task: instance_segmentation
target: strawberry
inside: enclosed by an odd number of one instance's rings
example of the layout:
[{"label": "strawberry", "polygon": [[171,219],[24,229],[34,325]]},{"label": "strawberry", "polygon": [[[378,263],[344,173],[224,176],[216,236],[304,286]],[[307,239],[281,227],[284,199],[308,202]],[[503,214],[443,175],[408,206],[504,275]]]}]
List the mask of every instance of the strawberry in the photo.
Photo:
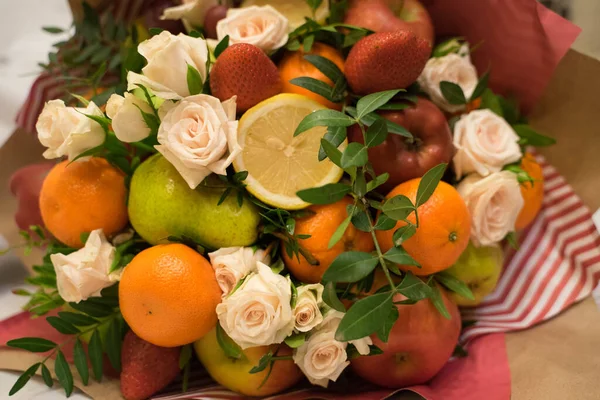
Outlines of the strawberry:
[{"label": "strawberry", "polygon": [[128,400],[142,400],[149,397],[166,386],[178,376],[180,371],[179,365],[180,347],[168,348],[156,346],[136,336],[133,331],[129,331],[126,335],[123,342],[121,358],[122,362],[122,369],[120,377],[121,385],[121,391],[124,398]]},{"label": "strawberry", "polygon": [[412,31],[406,30],[376,33],[359,40],[351,50],[345,64],[345,72],[349,85],[356,94],[363,95],[380,91],[406,88],[416,80],[422,71],[431,53],[431,46],[427,41],[416,36]]},{"label": "strawberry", "polygon": [[237,112],[243,112],[264,100],[281,92],[282,84],[279,72],[276,66],[262,50],[253,45],[240,43],[230,46],[219,56],[212,69],[210,76],[210,85],[213,96],[224,101],[237,94]]}]

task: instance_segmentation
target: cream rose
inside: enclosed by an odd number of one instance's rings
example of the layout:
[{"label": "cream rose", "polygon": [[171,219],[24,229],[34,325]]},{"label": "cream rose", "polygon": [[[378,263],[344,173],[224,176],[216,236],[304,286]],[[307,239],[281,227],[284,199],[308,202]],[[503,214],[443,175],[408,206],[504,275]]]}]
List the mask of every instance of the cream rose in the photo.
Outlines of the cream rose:
[{"label": "cream rose", "polygon": [[217,306],[216,310],[221,326],[225,331],[242,349],[276,343],[280,343],[294,331],[294,318],[290,303],[291,299],[291,283],[290,279],[274,273],[271,268],[262,263],[257,262],[257,272],[249,275],[241,286],[234,293],[227,297]]},{"label": "cream rose", "polygon": [[85,115],[104,116],[101,110],[91,101],[86,108],[67,107],[62,100],[51,100],[45,104],[36,124],[39,142],[48,148],[42,155],[48,159],[58,158],[66,155],[70,161],[82,153],[103,143],[105,139],[105,132],[99,124]]},{"label": "cream rose", "polygon": [[288,39],[288,34],[289,24],[287,18],[271,6],[261,6],[263,7],[255,6],[235,9],[233,8],[228,11],[227,17],[219,21],[216,28],[219,41],[229,34],[230,44],[245,43],[254,45],[269,53],[285,45]]},{"label": "cream rose", "polygon": [[323,316],[320,309],[323,303],[322,296],[324,288],[322,284],[310,284],[297,287],[297,301],[294,309],[295,329],[300,332],[308,332],[323,321]]},{"label": "cream rose", "polygon": [[453,159],[453,164],[456,174],[459,179],[466,174],[475,172],[482,176],[486,176],[493,172],[501,171],[504,165],[519,161],[522,157],[522,152],[518,143],[519,137],[508,123],[502,118],[490,110],[484,109],[473,111],[461,117],[455,124],[453,142],[457,151]]},{"label": "cream rose", "polygon": [[124,97],[114,93],[109,99],[106,106],[106,113],[108,117],[112,119],[112,127],[115,134],[120,141],[129,143],[143,140],[150,135],[151,131],[144,120],[141,111],[152,114],[153,110],[147,102],[130,93],[125,93]]},{"label": "cream rose", "polygon": [[204,82],[207,76],[206,65],[208,54],[207,44],[204,39],[191,37],[183,34],[174,35],[164,30],[159,34],[139,44],[138,51],[147,61],[147,65],[142,70],[142,75],[130,71],[127,76],[128,90],[136,89],[139,83],[153,92],[159,98],[176,100],[190,95],[187,82],[188,65],[195,68],[199,73]]},{"label": "cream rose", "polygon": [[311,383],[317,385],[324,387],[328,386],[329,381],[336,381],[343,371],[350,363],[347,358],[346,350],[348,343],[353,344],[361,355],[367,355],[370,351],[369,347],[372,343],[371,337],[366,337],[359,340],[347,342],[340,342],[335,339],[335,333],[344,314],[334,310],[330,310],[327,314],[323,322],[309,337],[307,341],[294,352],[293,359]]},{"label": "cream rose", "polygon": [[176,20],[182,19],[192,26],[203,26],[206,13],[211,8],[219,4],[218,0],[182,0],[182,4],[176,6],[165,8],[161,17],[161,19]]},{"label": "cream rose", "polygon": [[261,249],[255,250],[249,247],[231,247],[227,248],[222,248],[214,252],[208,253],[218,283],[223,293],[223,297],[227,295],[234,289],[238,282],[251,272],[255,272],[257,261],[269,265],[270,257]]},{"label": "cream rose", "polygon": [[169,102],[164,103],[160,112],[162,121],[158,133],[158,142],[161,144],[154,147],[174,166],[192,189],[198,186],[206,176],[212,173],[225,175],[227,168],[242,150],[237,141],[237,122],[235,118],[235,97],[224,102],[214,97],[207,95],[197,95],[185,98],[177,103]]},{"label": "cream rose", "polygon": [[84,247],[68,255],[60,254],[52,254],[50,258],[56,272],[58,292],[65,301],[77,303],[90,297],[99,296],[101,290],[112,285],[121,279],[122,269],[109,273],[115,254],[115,249],[107,240],[101,229],[91,231]]},{"label": "cream rose", "polygon": [[451,53],[442,57],[435,57],[428,60],[424,69],[418,79],[418,82],[422,90],[426,92],[437,106],[446,111],[452,113],[460,111],[464,109],[465,105],[454,105],[447,102],[440,89],[440,82],[447,81],[455,83],[461,87],[467,99],[472,95],[478,82],[477,72],[471,61],[468,50],[460,55],[456,53]]},{"label": "cream rose", "polygon": [[517,217],[524,204],[516,174],[509,171],[493,172],[485,178],[475,174],[469,175],[458,185],[457,190],[465,201],[471,215],[472,224],[471,229],[471,239],[476,246],[487,246],[499,242],[510,232],[514,230]]}]

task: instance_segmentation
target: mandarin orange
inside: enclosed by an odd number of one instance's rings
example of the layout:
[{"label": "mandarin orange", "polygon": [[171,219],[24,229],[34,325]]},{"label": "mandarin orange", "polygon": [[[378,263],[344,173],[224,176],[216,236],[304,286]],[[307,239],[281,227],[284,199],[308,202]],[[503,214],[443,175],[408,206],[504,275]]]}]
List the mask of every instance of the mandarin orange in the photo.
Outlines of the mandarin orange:
[{"label": "mandarin orange", "polygon": [[[470,236],[471,222],[470,214],[464,201],[454,187],[444,182],[440,182],[430,198],[422,205],[418,209],[419,226],[414,235],[402,243],[403,247],[422,267],[399,265],[400,270],[410,271],[417,275],[429,275],[446,269],[453,265],[468,245]],[[421,178],[416,178],[399,185],[387,195],[388,199],[398,195],[405,195],[414,203]],[[377,231],[376,235],[382,249],[385,253],[394,246],[393,232],[407,223],[403,221],[399,221],[394,229],[386,231]],[[415,214],[413,213],[407,218],[411,223],[416,224]]]},{"label": "mandarin orange", "polygon": [[88,233],[96,229],[102,229],[107,238],[121,231],[127,225],[128,217],[126,204],[127,192],[124,181],[124,174],[118,169],[110,165],[105,159],[93,157],[85,161],[63,161],[52,168],[43,183],[39,199],[39,203],[42,219],[46,228],[61,242],[71,247],[78,248],[84,246],[80,238],[82,233]]},{"label": "mandarin orange", "polygon": [[515,226],[515,230],[521,230],[528,226],[535,219],[541,208],[544,196],[544,180],[541,166],[537,162],[531,153],[526,153],[523,158],[521,163],[521,167],[535,182],[523,182],[520,186],[522,196],[524,200],[524,205],[519,214]]},{"label": "mandarin orange", "polygon": [[319,264],[312,265],[301,255],[291,258],[283,251],[284,262],[287,267],[296,278],[305,283],[319,283],[324,273],[336,257],[343,252],[352,250],[356,251],[371,252],[374,248],[374,244],[369,233],[361,232],[352,225],[347,228],[340,241],[329,250],[328,246],[330,239],[338,227],[347,217],[346,207],[352,203],[351,198],[347,197],[337,202],[327,205],[314,205],[308,208],[315,214],[296,220],[295,235],[308,235],[312,237],[305,239],[299,239],[299,244],[306,250],[313,255]]},{"label": "mandarin orange", "polygon": [[213,269],[208,261],[194,250],[182,244],[166,244],[152,247],[141,252],[125,267],[119,287],[119,298],[122,315],[135,334],[154,345],[165,347],[174,347],[190,343],[200,338],[216,326],[217,321],[216,306],[221,302],[221,291],[216,280]]}]

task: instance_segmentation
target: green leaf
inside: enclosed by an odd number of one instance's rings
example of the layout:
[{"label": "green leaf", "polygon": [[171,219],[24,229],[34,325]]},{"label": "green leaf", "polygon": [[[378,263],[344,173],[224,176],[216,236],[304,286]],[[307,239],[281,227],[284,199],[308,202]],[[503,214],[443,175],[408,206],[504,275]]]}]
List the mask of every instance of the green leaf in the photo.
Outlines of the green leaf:
[{"label": "green leaf", "polygon": [[344,40],[341,47],[345,48],[350,47],[357,43],[357,42],[368,34],[368,30],[353,30],[348,33],[348,34],[344,36]]},{"label": "green leaf", "polygon": [[443,300],[442,295],[440,290],[435,283],[436,282],[432,280],[430,287],[431,289],[431,293],[430,298],[432,302],[438,311],[447,319],[451,319],[451,316],[448,311]]},{"label": "green leaf", "polygon": [[119,319],[113,319],[108,326],[108,330],[106,336],[105,350],[111,364],[116,371],[121,371],[121,350],[122,344],[121,325]]},{"label": "green leaf", "polygon": [[433,194],[446,170],[447,164],[443,163],[434,167],[427,171],[421,179],[417,192],[416,201],[416,206],[417,208],[424,204],[431,196]]},{"label": "green leaf", "polygon": [[367,130],[365,134],[365,145],[370,148],[380,145],[386,140],[388,134],[387,125],[384,120],[376,120]]},{"label": "green leaf", "polygon": [[11,396],[18,392],[35,374],[41,363],[36,363],[28,368],[28,369],[21,374],[15,383],[12,387],[9,392],[9,396]]},{"label": "green leaf", "polygon": [[380,260],[374,255],[369,253],[354,251],[348,251],[350,252],[345,252],[336,257],[324,274],[322,280],[326,282],[356,282],[368,276],[375,268]]},{"label": "green leaf", "polygon": [[187,344],[182,347],[180,352],[179,363],[179,368],[182,369],[186,366],[191,359],[193,353],[192,344]]},{"label": "green leaf", "polygon": [[339,102],[339,99],[333,99],[333,88],[326,83],[320,80],[314,78],[308,77],[298,77],[290,80],[289,83],[306,89],[323,97],[332,102]]},{"label": "green leaf", "polygon": [[397,221],[393,219],[382,213],[379,216],[374,227],[375,230],[380,230],[384,231],[393,229],[396,225]]},{"label": "green leaf", "polygon": [[392,301],[393,293],[382,293],[366,297],[358,301],[350,308],[341,321],[338,327],[334,338],[339,341],[345,341],[356,340],[368,336],[372,333],[378,331],[385,324],[393,306]]},{"label": "green leaf", "polygon": [[[97,51],[96,51],[90,59],[90,64],[95,65],[100,64],[108,60],[112,53],[112,48],[110,47],[102,47]],[[96,76],[91,78],[92,81],[97,81],[98,76],[103,74],[99,74]]]},{"label": "green leaf", "polygon": [[519,250],[520,246],[517,237],[516,232],[512,231],[513,232],[510,232],[506,235],[505,240],[508,242],[509,246],[515,250]]},{"label": "green leaf", "polygon": [[407,240],[415,234],[417,229],[415,225],[411,224],[408,224],[401,227],[394,232],[393,237],[393,241],[395,246],[400,246]]},{"label": "green leaf", "polygon": [[359,167],[365,165],[368,161],[368,155],[367,148],[363,144],[356,142],[351,142],[342,154],[341,163],[343,169],[355,166]]},{"label": "green leaf", "polygon": [[384,203],[382,207],[382,211],[389,217],[396,220],[404,220],[416,209],[412,202],[409,198],[403,195],[397,195],[388,200]]},{"label": "green leaf", "polygon": [[440,84],[440,89],[443,95],[448,102],[453,105],[463,105],[467,103],[467,100],[461,87],[455,83],[447,81],[441,81]]},{"label": "green leaf", "polygon": [[501,117],[505,117],[499,100],[497,96],[488,88],[483,93],[481,97],[482,99],[481,104],[479,108],[482,109],[489,109],[493,112]]},{"label": "green leaf", "polygon": [[163,33],[164,29],[156,27],[153,27],[148,29],[148,34],[149,32],[150,36],[154,36],[159,35],[162,31]]},{"label": "green leaf", "polygon": [[297,192],[297,196],[299,197],[304,201],[312,204],[325,205],[334,203],[342,199],[351,191],[351,187],[349,185],[341,183],[334,183],[315,188],[305,189]]},{"label": "green leaf", "polygon": [[345,114],[335,110],[328,109],[318,110],[307,115],[300,123],[294,133],[294,137],[316,126],[323,126],[332,127],[336,126],[347,127],[354,124],[355,122],[352,118]]},{"label": "green leaf", "polygon": [[196,95],[202,92],[203,85],[202,78],[199,72],[196,68],[191,65],[187,64],[187,84],[190,95]]},{"label": "green leaf", "polygon": [[322,2],[322,0],[305,0],[311,9],[311,10],[316,11],[314,10],[318,9]]},{"label": "green leaf", "polygon": [[293,310],[295,308],[298,296],[298,292],[296,287],[292,281],[290,284],[291,290],[291,292],[290,305]]},{"label": "green leaf", "polygon": [[401,247],[393,247],[384,254],[385,259],[392,262],[396,264],[405,265],[420,266],[420,264],[416,261]]},{"label": "green leaf", "polygon": [[336,284],[333,282],[327,282],[324,287],[323,296],[323,300],[327,305],[336,310],[345,313],[346,309],[343,303],[339,299],[337,295],[336,288]]},{"label": "green leaf", "polygon": [[230,38],[227,34],[217,45],[215,48],[214,53],[215,58],[218,58],[222,53],[229,45]]},{"label": "green leaf", "polygon": [[314,54],[308,54],[304,56],[304,59],[308,61],[333,82],[337,82],[341,79],[345,79],[343,73],[337,65],[328,59],[324,57]]},{"label": "green leaf", "polygon": [[99,51],[101,47],[101,43],[94,43],[92,44],[87,46],[73,59],[73,63],[77,64],[81,63],[89,58],[98,51]]},{"label": "green leaf", "polygon": [[78,329],[71,324],[59,318],[60,317],[51,316],[46,318],[49,324],[59,332],[63,334],[67,334],[67,335],[80,333]]},{"label": "green leaf", "polygon": [[55,34],[63,33],[64,31],[65,30],[59,27],[49,26],[44,26],[46,27],[42,27],[42,30],[48,33]]},{"label": "green leaf", "polygon": [[389,338],[389,335],[395,323],[399,317],[399,313],[397,307],[392,307],[392,308],[384,323],[376,332],[377,336],[382,342],[387,343]]},{"label": "green leaf", "polygon": [[463,45],[464,41],[463,37],[452,37],[442,42],[435,46],[432,52],[432,57],[438,58],[443,57],[451,53],[457,53]]},{"label": "green leaf", "polygon": [[103,372],[103,350],[102,343],[99,330],[95,329],[92,334],[90,342],[88,346],[88,354],[92,368],[93,374],[96,381],[100,382],[102,378]]},{"label": "green leaf", "polygon": [[108,316],[114,313],[114,311],[112,307],[102,304],[95,303],[90,301],[83,301],[79,303],[69,303],[70,306],[76,310],[93,317],[97,317],[99,318]]},{"label": "green leaf", "polygon": [[528,145],[538,147],[543,147],[552,145],[556,144],[556,139],[540,134],[534,130],[531,126],[522,124],[512,126],[514,130],[521,139],[519,143],[523,145]]},{"label": "green leaf", "polygon": [[17,348],[33,352],[39,353],[48,351],[54,349],[57,345],[52,341],[40,338],[30,337],[21,338],[8,341],[6,344],[9,347]]},{"label": "green leaf", "polygon": [[102,127],[105,132],[108,132],[110,123],[111,123],[111,120],[106,117],[102,116],[92,115],[81,113],[82,114],[86,116],[88,118],[96,122]]},{"label": "green leaf", "polygon": [[[339,127],[328,127],[327,132],[321,140],[321,146],[318,157],[319,161],[321,161],[328,157],[337,165],[341,167],[340,163],[341,157],[341,152],[337,148],[346,140],[347,134],[347,128],[338,126]],[[330,146],[326,148],[322,141],[326,141]],[[339,157],[336,156],[339,152]]]},{"label": "green leaf", "polygon": [[474,90],[469,100],[469,101],[473,101],[481,96],[487,88],[488,87],[489,75],[489,71],[486,71],[480,78],[477,85]]},{"label": "green leaf", "polygon": [[518,101],[514,98],[510,98],[508,99],[502,96],[497,96],[499,104],[500,104],[504,118],[510,125],[514,125],[523,122],[520,119],[520,111]]},{"label": "green leaf", "polygon": [[391,90],[374,93],[365,96],[358,100],[356,108],[357,110],[357,118],[362,121],[363,117],[375,111],[380,107],[387,103],[396,95],[402,90],[398,89],[396,90]]},{"label": "green leaf", "polygon": [[47,368],[45,364],[41,364],[42,377],[44,381],[44,382],[48,387],[52,387],[54,383],[54,382],[49,369]]},{"label": "green leaf", "polygon": [[[351,221],[354,226],[358,229],[363,232],[371,232],[371,227],[369,222],[369,218],[365,211],[357,209],[356,208],[352,215]],[[349,214],[354,206],[349,204],[347,208]]]},{"label": "green leaf", "polygon": [[328,249],[332,249],[331,248],[340,241],[351,222],[352,215],[348,215],[336,229],[336,230],[331,237],[328,243]]},{"label": "green leaf", "polygon": [[77,338],[75,343],[73,355],[74,357],[74,363],[83,383],[83,384],[87,386],[89,378],[89,373],[86,354],[84,350],[81,342],[79,338]]},{"label": "green leaf", "polygon": [[290,51],[295,51],[299,50],[301,46],[299,41],[297,39],[293,39],[295,40],[291,40],[286,46],[286,49]]},{"label": "green leaf", "polygon": [[70,396],[73,390],[73,377],[69,365],[66,360],[62,351],[58,350],[57,355],[55,361],[55,373],[59,382],[65,391],[66,398]]},{"label": "green leaf", "polygon": [[306,332],[300,332],[302,333],[295,334],[288,337],[284,340],[285,344],[289,346],[290,348],[294,349],[299,347],[303,344],[305,343],[307,334]]},{"label": "green leaf", "polygon": [[474,296],[472,292],[468,286],[463,282],[455,277],[445,272],[442,272],[435,275],[435,279],[447,288],[452,291],[469,300],[474,300]]},{"label": "green leaf", "polygon": [[304,38],[303,45],[303,51],[307,53],[310,52],[314,43],[315,37],[314,35],[308,35]]},{"label": "green leaf", "polygon": [[84,107],[87,107],[89,104],[89,100],[88,100],[82,96],[79,95],[74,93],[69,93],[69,95],[73,97],[79,101]]},{"label": "green leaf", "polygon": [[371,181],[367,183],[367,192],[369,192],[386,183],[389,178],[389,173],[384,173],[380,175],[379,175],[374,179]]},{"label": "green leaf", "polygon": [[261,372],[267,368],[271,363],[273,355],[273,352],[269,352],[260,358],[258,365],[254,366],[248,373],[253,374]]},{"label": "green leaf", "polygon": [[216,333],[217,341],[220,347],[223,351],[227,357],[238,360],[244,358],[244,353],[240,346],[231,339],[223,329],[218,322],[216,328]]},{"label": "green leaf", "polygon": [[413,105],[406,103],[389,103],[385,105],[380,107],[379,110],[391,110],[395,111],[404,110],[413,107]]},{"label": "green leaf", "polygon": [[[374,112],[364,116],[361,120],[366,126],[370,126],[377,120],[382,120],[386,122],[388,129],[388,133],[395,134],[408,138],[413,138],[412,134],[405,128],[382,117]],[[351,107],[346,107],[345,109],[348,114],[355,118],[358,116],[355,108]]]},{"label": "green leaf", "polygon": [[431,287],[429,286],[419,278],[415,276],[412,272],[408,271],[405,275],[401,283],[397,286],[396,290],[400,293],[405,296],[409,299],[414,301],[418,301],[427,298],[431,296]]}]

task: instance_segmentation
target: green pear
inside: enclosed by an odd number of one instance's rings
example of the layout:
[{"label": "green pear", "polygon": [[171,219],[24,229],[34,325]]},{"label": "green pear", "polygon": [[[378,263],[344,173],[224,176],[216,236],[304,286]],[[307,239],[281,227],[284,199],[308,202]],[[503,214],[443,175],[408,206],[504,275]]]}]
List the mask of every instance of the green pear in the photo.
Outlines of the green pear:
[{"label": "green pear", "polygon": [[454,301],[461,306],[476,306],[489,294],[495,289],[501,274],[504,258],[503,252],[499,246],[490,246],[476,247],[471,242],[454,265],[444,272],[466,283],[473,293],[475,300],[470,300],[455,293],[451,293]]},{"label": "green pear", "polygon": [[151,244],[168,243],[168,236],[188,238],[210,249],[235,246],[249,246],[257,240],[260,217],[257,207],[247,199],[239,207],[235,190],[230,194],[222,204],[217,205],[225,189],[221,181],[217,179],[208,179],[195,189],[191,189],[178,172],[162,155],[156,154],[143,162],[134,172],[131,181],[128,205],[129,218],[131,223],[140,236]]}]

